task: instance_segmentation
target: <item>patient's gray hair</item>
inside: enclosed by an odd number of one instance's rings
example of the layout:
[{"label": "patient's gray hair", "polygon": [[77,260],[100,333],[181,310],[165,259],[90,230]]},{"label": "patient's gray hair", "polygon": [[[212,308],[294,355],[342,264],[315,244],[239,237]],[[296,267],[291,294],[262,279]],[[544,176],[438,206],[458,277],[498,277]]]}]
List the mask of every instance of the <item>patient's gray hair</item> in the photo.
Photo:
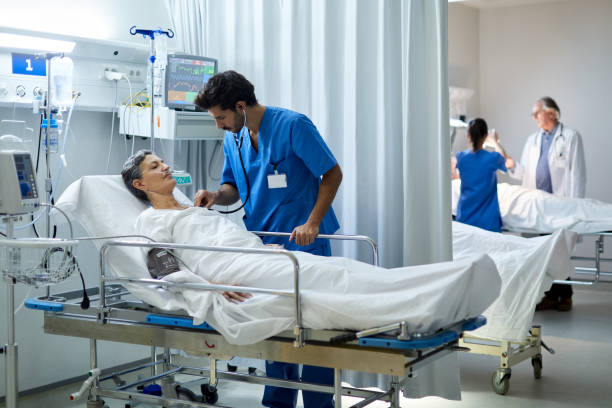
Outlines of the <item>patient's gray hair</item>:
[{"label": "patient's gray hair", "polygon": [[133,181],[142,178],[142,173],[140,167],[140,165],[146,157],[148,155],[153,153],[149,150],[140,150],[129,157],[123,166],[121,173],[124,183],[127,188],[134,196],[143,201],[148,203],[149,199],[144,191],[138,189],[133,186]]}]

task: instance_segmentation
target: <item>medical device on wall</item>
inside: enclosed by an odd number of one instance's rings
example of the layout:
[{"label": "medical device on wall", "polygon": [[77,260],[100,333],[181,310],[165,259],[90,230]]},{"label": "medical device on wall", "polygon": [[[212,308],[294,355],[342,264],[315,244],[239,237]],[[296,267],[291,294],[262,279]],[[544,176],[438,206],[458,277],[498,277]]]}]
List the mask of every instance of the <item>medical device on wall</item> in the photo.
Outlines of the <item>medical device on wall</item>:
[{"label": "medical device on wall", "polygon": [[30,153],[22,151],[0,151],[0,214],[7,215],[12,215],[29,213],[35,211],[40,205],[39,191],[36,182],[36,176],[32,162]]},{"label": "medical device on wall", "polygon": [[188,110],[195,111],[200,109],[193,102],[199,91],[213,75],[217,74],[217,59],[191,55],[171,54],[168,58],[165,81],[165,106],[171,109]]}]

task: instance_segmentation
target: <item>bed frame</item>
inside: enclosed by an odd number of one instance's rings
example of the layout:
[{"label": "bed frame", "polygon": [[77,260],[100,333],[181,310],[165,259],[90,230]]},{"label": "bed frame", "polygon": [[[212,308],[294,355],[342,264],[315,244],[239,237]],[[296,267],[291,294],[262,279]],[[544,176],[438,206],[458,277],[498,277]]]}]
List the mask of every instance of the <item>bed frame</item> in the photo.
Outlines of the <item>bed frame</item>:
[{"label": "bed frame", "polygon": [[[408,333],[404,322],[357,332],[333,330],[314,330],[303,327],[299,287],[299,262],[291,252],[283,249],[261,249],[203,246],[112,240],[104,243],[100,250],[100,287],[87,290],[93,306],[85,311],[80,308],[81,290],[26,301],[26,307],[44,311],[44,331],[51,334],[87,338],[90,342],[90,368],[89,377],[78,392],[71,395],[72,400],[88,394],[87,408],[104,407],[103,397],[127,400],[129,404],[138,401],[165,406],[176,404],[198,407],[211,407],[218,399],[216,384],[219,379],[278,386],[320,392],[333,393],[337,406],[341,406],[342,394],[363,398],[353,408],[364,407],[377,400],[388,401],[393,408],[399,408],[399,393],[403,385],[414,375],[416,370],[456,351],[466,351],[458,344],[465,331],[475,330],[486,323],[484,316],[478,316],[429,333]],[[284,291],[245,287],[204,284],[172,283],[148,279],[114,278],[106,275],[106,262],[108,249],[116,246],[198,250],[243,253],[263,253],[290,258],[294,271],[294,291]],[[226,290],[267,293],[295,297],[296,324],[293,331],[283,332],[262,342],[246,346],[239,346],[228,343],[223,336],[205,323],[194,327],[191,317],[180,314],[168,314],[142,302],[131,300],[129,292],[121,285],[126,283],[203,290]],[[216,360],[227,360],[233,356],[237,356],[334,368],[334,387],[298,381],[289,381],[218,370]],[[144,345],[151,347],[151,361],[147,364],[104,376],[98,368],[97,340]],[[355,370],[389,375],[392,379],[389,389],[381,392],[341,386],[342,370]],[[207,380],[201,387],[202,395],[198,395],[174,383],[174,376],[178,374],[196,375]],[[194,367],[182,364],[170,353],[170,349],[180,349],[192,355],[210,358],[210,367]],[[138,370],[151,368],[151,377],[129,383],[122,381],[122,376]],[[137,387],[160,381],[164,391],[162,396],[139,392]],[[332,236],[321,236],[321,238],[365,240],[369,242],[374,252],[374,263],[378,263],[376,247],[368,237]],[[161,359],[157,354],[157,346],[164,349]]]},{"label": "bed frame", "polygon": [[[555,354],[554,350],[542,341],[540,325],[533,325],[529,334],[524,341],[501,341],[465,334],[459,342],[460,346],[465,347],[472,353],[483,355],[491,355],[500,358],[500,366],[492,373],[491,380],[492,389],[498,394],[505,395],[509,390],[512,367],[527,359],[531,359],[535,380],[541,378],[543,366],[542,351],[542,346],[551,354]],[[590,257],[571,256],[570,260],[593,262],[593,267],[574,266],[576,274],[593,275],[593,280],[581,280],[577,279],[563,280],[555,280],[554,283],[567,285],[586,286],[593,286],[600,282],[600,276],[612,276],[612,272],[603,272],[601,266],[603,262],[612,262],[612,258],[602,258],[605,237],[612,237],[612,232],[600,232],[598,233],[587,233],[579,234],[580,237],[595,237],[594,248],[594,255]],[[520,233],[529,237],[540,234]]]}]

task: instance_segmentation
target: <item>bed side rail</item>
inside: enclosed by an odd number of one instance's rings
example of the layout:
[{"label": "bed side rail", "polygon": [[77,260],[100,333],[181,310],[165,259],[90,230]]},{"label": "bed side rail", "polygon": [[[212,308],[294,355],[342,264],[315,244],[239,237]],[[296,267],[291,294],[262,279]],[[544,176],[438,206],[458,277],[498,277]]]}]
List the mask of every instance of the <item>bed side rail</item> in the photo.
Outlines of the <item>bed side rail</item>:
[{"label": "bed side rail", "polygon": [[[149,285],[153,284],[166,287],[185,288],[209,291],[238,291],[255,293],[266,293],[294,297],[296,325],[294,327],[295,338],[294,347],[301,347],[305,344],[306,334],[302,320],[301,297],[299,289],[299,263],[296,256],[288,250],[276,248],[249,248],[214,246],[194,245],[154,242],[122,241],[107,241],[100,247],[100,315],[104,315],[106,307],[104,283],[113,283],[128,282],[134,284]],[[106,265],[107,253],[111,247],[130,247],[176,249],[219,252],[258,254],[286,256],[292,264],[294,273],[294,291],[288,291],[236,286],[210,284],[184,283],[179,284],[152,279],[119,278],[106,276]]]},{"label": "bed side rail", "polygon": [[[373,254],[373,264],[379,267],[378,249],[376,244],[374,240],[367,236],[363,235],[352,235],[330,234],[318,234],[316,238],[324,239],[339,240],[350,240],[367,242],[372,250]],[[259,236],[290,237],[291,233],[280,232],[254,231],[250,231]]]}]

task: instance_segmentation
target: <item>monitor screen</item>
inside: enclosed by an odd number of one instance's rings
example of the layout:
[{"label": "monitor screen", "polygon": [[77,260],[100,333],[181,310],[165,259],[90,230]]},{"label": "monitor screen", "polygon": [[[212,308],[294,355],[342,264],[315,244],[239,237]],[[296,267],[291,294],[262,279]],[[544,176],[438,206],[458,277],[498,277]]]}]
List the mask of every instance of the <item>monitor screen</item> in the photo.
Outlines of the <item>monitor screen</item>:
[{"label": "monitor screen", "polygon": [[36,191],[35,175],[32,168],[31,159],[29,153],[16,153],[14,155],[15,167],[21,193],[21,200],[38,198],[37,189]]},{"label": "monitor screen", "polygon": [[215,59],[197,56],[174,54],[176,55],[168,55],[168,63],[166,71],[166,81],[165,85],[166,93],[166,107],[174,109],[198,110],[193,102],[198,92],[211,76],[217,73],[217,60]]}]

